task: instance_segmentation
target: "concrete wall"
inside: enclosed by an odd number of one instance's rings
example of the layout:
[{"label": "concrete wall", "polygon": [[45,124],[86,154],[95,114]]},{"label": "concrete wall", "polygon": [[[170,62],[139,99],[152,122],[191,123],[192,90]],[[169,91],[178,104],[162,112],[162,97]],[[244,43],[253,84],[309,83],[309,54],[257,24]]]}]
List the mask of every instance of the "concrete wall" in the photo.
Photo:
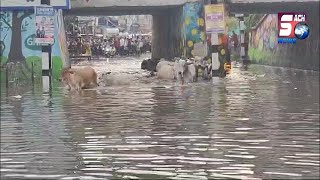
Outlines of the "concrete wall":
[{"label": "concrete wall", "polygon": [[155,6],[164,6],[181,5],[185,4],[185,3],[198,1],[200,0],[88,0],[90,1],[82,0],[71,0],[71,7],[74,8],[93,7],[117,7],[131,6],[136,7]]},{"label": "concrete wall", "polygon": [[310,34],[308,38],[304,40],[297,40],[297,44],[278,44],[277,39],[278,23],[277,14],[273,14],[267,15],[259,26],[250,33],[249,40],[249,52],[248,52],[250,60],[254,63],[264,64],[269,65],[289,67],[295,68],[306,69],[319,70],[319,16],[315,15],[315,11],[309,11],[307,14],[309,19],[307,19],[307,23],[310,28]]},{"label": "concrete wall", "polygon": [[164,58],[171,59],[175,57],[178,57],[182,55],[182,35],[181,31],[182,25],[181,18],[182,20],[182,7],[176,7],[178,8],[171,9],[164,11],[160,14],[153,15],[153,24],[152,29],[153,33],[152,40],[152,58]]},{"label": "concrete wall", "polygon": [[[31,12],[28,13],[23,11],[14,13],[11,11],[1,11],[0,13],[2,17],[0,25],[0,34],[1,40],[0,59],[1,67],[9,63],[12,64],[16,64],[18,63],[26,65],[28,70],[31,71],[31,64],[34,63],[34,71],[37,77],[41,77],[41,58],[42,54],[41,47],[34,44],[35,32],[35,15]],[[68,52],[66,42],[65,32],[63,20],[62,11],[61,10],[57,10],[55,18],[55,42],[52,48],[53,74],[54,78],[57,79],[63,66],[69,66]]]}]

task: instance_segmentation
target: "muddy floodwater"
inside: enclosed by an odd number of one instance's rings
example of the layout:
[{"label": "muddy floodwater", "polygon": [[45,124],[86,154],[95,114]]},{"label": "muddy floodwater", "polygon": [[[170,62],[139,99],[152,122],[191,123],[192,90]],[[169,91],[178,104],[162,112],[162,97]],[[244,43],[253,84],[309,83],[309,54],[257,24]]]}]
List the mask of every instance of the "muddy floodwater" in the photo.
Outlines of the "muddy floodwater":
[{"label": "muddy floodwater", "polygon": [[55,86],[51,96],[43,95],[41,91],[26,91],[20,94],[1,94],[1,179],[120,179],[224,179],[228,178],[243,179],[319,179],[319,74],[314,72],[253,65],[246,71],[235,65],[230,74],[224,79],[217,79],[182,85],[174,82],[160,81],[153,77],[146,79],[147,72],[140,70],[141,59],[131,58],[79,62],[75,67],[91,65],[100,74],[111,71],[109,78],[117,79],[105,87],[105,79],[101,78],[100,86],[95,89],[84,90],[79,94],[70,93],[61,86]]}]

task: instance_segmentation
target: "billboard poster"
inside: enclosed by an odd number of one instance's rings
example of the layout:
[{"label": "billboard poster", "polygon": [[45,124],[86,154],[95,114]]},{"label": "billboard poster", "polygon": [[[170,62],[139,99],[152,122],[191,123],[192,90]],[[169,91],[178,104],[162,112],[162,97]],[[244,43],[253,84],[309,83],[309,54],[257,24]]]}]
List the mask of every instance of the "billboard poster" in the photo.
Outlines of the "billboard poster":
[{"label": "billboard poster", "polygon": [[205,19],[206,33],[224,33],[225,31],[225,26],[224,9],[224,5],[222,4],[211,4],[205,6]]},{"label": "billboard poster", "polygon": [[46,6],[42,6],[40,7],[35,7],[35,16],[36,14],[35,20],[35,24],[36,30],[35,35],[36,33],[35,42],[36,44],[41,45],[46,45],[53,44],[54,42],[54,37],[55,23],[54,25],[55,19],[55,11],[53,8],[53,7]]}]

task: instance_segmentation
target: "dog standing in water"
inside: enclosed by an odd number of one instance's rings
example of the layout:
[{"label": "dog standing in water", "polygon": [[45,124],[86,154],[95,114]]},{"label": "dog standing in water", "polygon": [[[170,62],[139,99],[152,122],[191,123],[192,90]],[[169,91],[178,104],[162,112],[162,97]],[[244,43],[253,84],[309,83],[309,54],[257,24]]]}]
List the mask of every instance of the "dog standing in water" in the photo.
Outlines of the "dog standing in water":
[{"label": "dog standing in water", "polygon": [[79,90],[98,86],[97,79],[97,74],[93,68],[89,67],[86,67],[81,69],[77,69],[67,68],[62,70],[60,81],[67,85],[69,90]]}]

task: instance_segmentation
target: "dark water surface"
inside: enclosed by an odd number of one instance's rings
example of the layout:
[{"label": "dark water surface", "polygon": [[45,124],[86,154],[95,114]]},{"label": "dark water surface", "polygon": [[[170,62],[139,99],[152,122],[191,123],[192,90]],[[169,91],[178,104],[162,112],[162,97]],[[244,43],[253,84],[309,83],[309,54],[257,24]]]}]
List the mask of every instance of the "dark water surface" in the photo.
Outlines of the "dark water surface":
[{"label": "dark water surface", "polygon": [[[262,66],[251,66],[247,72],[234,67],[231,73],[226,79],[214,80],[210,82],[199,82],[182,86],[175,83],[153,82],[149,79],[141,83],[140,61],[132,60],[114,61],[107,62],[92,63],[99,73],[113,69],[114,72],[132,74],[131,84],[122,86],[100,87],[95,90],[87,90],[79,94],[70,94],[60,87],[55,87],[51,98],[38,91],[28,91],[22,94],[11,94],[7,97],[4,91],[1,95],[1,179],[15,179],[19,178],[34,179],[111,179],[115,178],[142,179],[216,179],[220,178],[253,179],[271,178],[292,179],[319,179],[319,74],[310,72]],[[121,63],[127,63],[125,68],[118,68]]]}]

